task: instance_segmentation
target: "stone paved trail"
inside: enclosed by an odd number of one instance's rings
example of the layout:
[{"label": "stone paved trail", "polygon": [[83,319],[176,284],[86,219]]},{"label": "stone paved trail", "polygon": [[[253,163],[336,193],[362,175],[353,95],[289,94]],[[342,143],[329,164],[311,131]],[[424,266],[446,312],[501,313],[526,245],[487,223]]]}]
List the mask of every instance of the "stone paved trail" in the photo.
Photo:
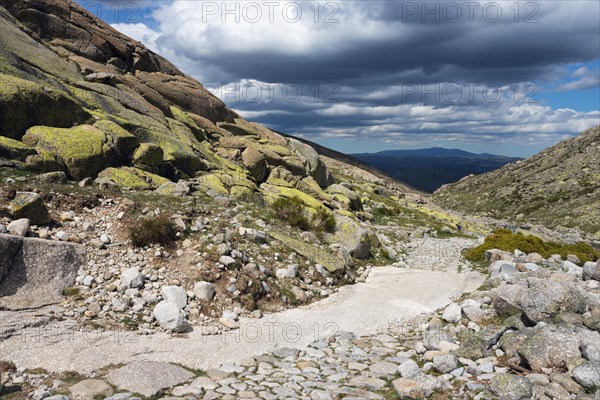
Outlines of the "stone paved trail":
[{"label": "stone paved trail", "polygon": [[[224,363],[235,363],[252,356],[269,352],[279,347],[305,348],[313,341],[325,338],[337,331],[347,331],[359,335],[369,335],[384,331],[389,325],[447,305],[452,299],[477,288],[484,279],[474,272],[460,273],[456,271],[460,254],[456,249],[471,243],[462,239],[427,239],[418,241],[409,253],[405,262],[415,269],[388,267],[374,267],[366,282],[344,287],[328,298],[310,305],[265,316],[260,319],[241,319],[239,329],[223,335],[205,336],[200,328],[181,336],[173,337],[163,333],[147,336],[139,336],[125,332],[81,332],[67,322],[56,322],[45,327],[27,329],[27,334],[12,337],[0,343],[0,352],[4,358],[15,361],[16,365],[31,368],[42,368],[54,372],[72,370],[87,373],[112,364],[122,364],[143,360],[171,362],[202,369],[214,368]],[[448,270],[439,270],[438,266],[449,266]],[[455,249],[445,251],[439,249]]]}]

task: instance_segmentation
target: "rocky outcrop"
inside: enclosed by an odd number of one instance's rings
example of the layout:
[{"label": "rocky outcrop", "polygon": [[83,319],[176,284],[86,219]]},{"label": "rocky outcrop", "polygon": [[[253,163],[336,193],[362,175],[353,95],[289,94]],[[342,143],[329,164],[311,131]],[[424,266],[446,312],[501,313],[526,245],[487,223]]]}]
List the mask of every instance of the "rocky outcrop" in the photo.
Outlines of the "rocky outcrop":
[{"label": "rocky outcrop", "polygon": [[2,253],[0,260],[0,285],[0,308],[13,309],[35,308],[61,301],[63,290],[74,284],[78,269],[84,262],[85,249],[81,246],[76,244],[29,238],[25,238],[0,234],[0,249]]}]

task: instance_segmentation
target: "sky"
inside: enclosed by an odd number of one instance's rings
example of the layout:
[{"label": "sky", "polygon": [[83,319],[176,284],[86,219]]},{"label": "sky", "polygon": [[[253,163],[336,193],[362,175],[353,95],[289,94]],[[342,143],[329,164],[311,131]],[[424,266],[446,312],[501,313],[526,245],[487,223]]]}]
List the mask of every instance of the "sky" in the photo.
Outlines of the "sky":
[{"label": "sky", "polygon": [[173,0],[149,1],[79,0],[81,5],[123,33],[143,43],[198,80],[245,118],[347,153],[372,152],[390,149],[444,147],[522,157],[530,156],[551,145],[600,123],[600,1],[587,1],[353,1],[305,1],[251,0],[227,1]]}]

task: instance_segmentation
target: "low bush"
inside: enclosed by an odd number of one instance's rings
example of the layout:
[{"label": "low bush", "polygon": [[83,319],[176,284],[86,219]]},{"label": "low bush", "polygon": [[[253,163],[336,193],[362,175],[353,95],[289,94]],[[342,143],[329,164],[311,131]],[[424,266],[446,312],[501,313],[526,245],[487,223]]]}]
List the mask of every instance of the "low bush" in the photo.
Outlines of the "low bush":
[{"label": "low bush", "polygon": [[129,237],[134,247],[142,247],[151,245],[157,243],[165,247],[169,247],[173,245],[177,238],[177,232],[169,214],[164,213],[152,218],[142,218],[135,222],[129,229]]},{"label": "low bush", "polygon": [[310,224],[305,214],[303,203],[296,197],[288,198],[284,197],[280,197],[271,204],[272,211],[277,218],[286,222],[290,225],[298,228],[302,230],[306,230],[310,229]]},{"label": "low bush", "polygon": [[318,232],[323,232],[334,233],[336,226],[336,222],[332,212],[328,210],[324,209],[319,209],[313,216],[312,221],[312,225],[314,230]]},{"label": "low bush", "polygon": [[311,230],[318,232],[327,232],[331,233],[335,231],[336,222],[332,212],[327,209],[323,208],[318,209],[314,215],[309,219],[306,212],[305,207],[300,199],[296,197],[288,198],[280,197],[271,204],[271,208],[274,215],[279,219],[287,223],[304,231]]},{"label": "low bush", "polygon": [[564,260],[569,253],[575,255],[580,259],[582,263],[589,261],[596,261],[600,259],[600,253],[591,246],[585,243],[568,244],[546,241],[538,237],[531,235],[525,235],[521,233],[514,233],[507,229],[498,229],[485,239],[484,243],[474,248],[467,250],[464,255],[467,260],[474,261],[483,261],[485,258],[485,251],[491,249],[496,249],[513,252],[516,248],[526,253],[538,253],[545,258],[547,258],[554,254],[560,254]]}]

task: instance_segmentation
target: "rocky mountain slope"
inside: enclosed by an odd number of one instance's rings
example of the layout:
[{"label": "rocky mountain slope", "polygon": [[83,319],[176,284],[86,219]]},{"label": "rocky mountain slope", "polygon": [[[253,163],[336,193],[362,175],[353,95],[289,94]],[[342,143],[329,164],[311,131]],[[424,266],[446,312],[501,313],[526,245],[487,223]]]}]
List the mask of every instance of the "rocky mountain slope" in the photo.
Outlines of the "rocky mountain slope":
[{"label": "rocky mountain slope", "polygon": [[[14,2],[2,0],[0,6],[2,36],[0,40],[0,157],[11,160],[10,165],[19,169],[40,172],[64,171],[69,179],[79,181],[89,178],[110,181],[123,189],[155,189],[165,184],[160,193],[167,193],[174,187],[168,182],[194,178],[194,189],[213,197],[247,198],[258,194],[269,201],[282,197],[298,197],[311,215],[318,209],[335,210],[352,215],[351,203],[352,189],[332,185],[340,180],[311,146],[289,137],[284,137],[262,126],[244,120],[196,81],[159,56],[95,18],[73,2],[56,0]],[[362,183],[386,186],[390,183],[366,173]],[[399,195],[409,190],[396,183],[389,193]]]},{"label": "rocky mountain slope", "polygon": [[[400,261],[403,241],[409,237],[456,233],[456,221],[424,207],[419,194],[348,157],[309,142],[284,135],[243,119],[198,83],[163,58],[120,33],[68,0],[30,0],[19,2],[0,0],[0,211],[0,232],[26,237],[26,244],[35,237],[85,246],[86,256],[75,264],[77,278],[62,279],[49,287],[43,278],[56,272],[24,254],[25,270],[43,269],[42,274],[29,276],[29,284],[48,288],[38,299],[45,304],[65,294],[66,317],[105,326],[116,324],[148,333],[162,329],[183,331],[187,323],[211,325],[211,333],[236,326],[234,315],[274,311],[331,295],[337,287],[364,279],[371,264],[388,264]],[[1,266],[0,279],[0,308],[27,309],[24,281],[7,278],[16,274],[15,262]],[[172,294],[184,299],[172,310],[173,324],[162,323],[156,303],[173,299]]]},{"label": "rocky mountain slope", "polygon": [[445,185],[434,193],[434,201],[440,206],[464,212],[490,216],[497,218],[508,218],[519,224],[534,222],[542,224],[550,228],[564,227],[577,228],[600,239],[600,126],[596,126],[571,139],[565,140],[528,159],[510,164],[498,170],[481,175],[467,177],[454,184]]}]

